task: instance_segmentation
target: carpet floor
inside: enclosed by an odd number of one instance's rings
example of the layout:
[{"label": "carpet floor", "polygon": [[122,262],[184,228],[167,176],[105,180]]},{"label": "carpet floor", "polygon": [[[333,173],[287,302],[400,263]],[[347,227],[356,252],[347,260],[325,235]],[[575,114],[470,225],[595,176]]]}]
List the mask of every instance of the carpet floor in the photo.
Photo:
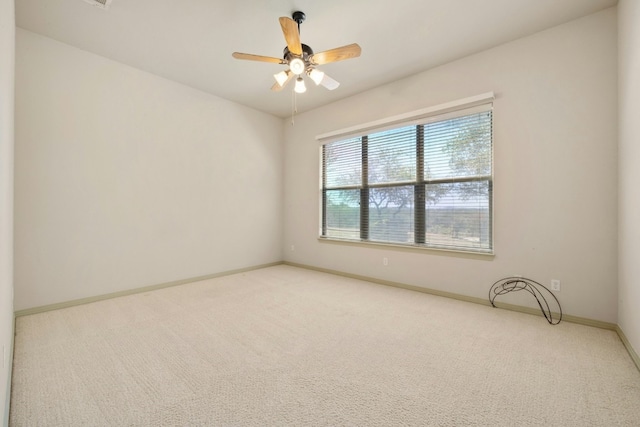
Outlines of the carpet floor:
[{"label": "carpet floor", "polygon": [[10,416],[10,426],[410,426],[640,426],[640,374],[615,332],[564,322],[551,327],[543,318],[283,265],[17,318]]}]

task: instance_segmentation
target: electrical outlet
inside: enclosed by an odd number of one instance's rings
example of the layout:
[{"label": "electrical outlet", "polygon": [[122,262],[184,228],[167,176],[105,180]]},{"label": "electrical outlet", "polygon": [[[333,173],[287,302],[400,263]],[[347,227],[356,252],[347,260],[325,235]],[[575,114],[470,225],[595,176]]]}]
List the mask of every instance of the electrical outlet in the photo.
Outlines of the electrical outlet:
[{"label": "electrical outlet", "polygon": [[561,290],[561,284],[560,280],[556,279],[552,279],[551,282],[551,290],[553,291],[560,292]]},{"label": "electrical outlet", "polygon": [[382,262],[384,266],[387,266],[388,264],[388,259],[387,257],[383,257],[383,258]]},{"label": "electrical outlet", "polygon": [[291,245],[290,248],[290,249],[292,252],[295,251],[295,245]]}]

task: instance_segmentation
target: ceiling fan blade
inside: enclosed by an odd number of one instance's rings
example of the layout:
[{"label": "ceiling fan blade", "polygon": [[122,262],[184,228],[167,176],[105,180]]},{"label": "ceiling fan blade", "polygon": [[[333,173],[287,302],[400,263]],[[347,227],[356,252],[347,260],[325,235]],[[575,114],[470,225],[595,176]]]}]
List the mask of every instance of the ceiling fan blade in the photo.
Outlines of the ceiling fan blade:
[{"label": "ceiling fan blade", "polygon": [[280,17],[279,20],[289,51],[294,55],[301,56],[302,54],[302,48],[300,40],[298,28],[298,24],[290,18],[286,17]]},{"label": "ceiling fan blade", "polygon": [[361,52],[361,47],[356,43],[352,44],[317,53],[311,56],[310,61],[312,64],[319,65],[330,63],[353,58],[360,56]]},{"label": "ceiling fan blade", "polygon": [[232,55],[234,58],[244,60],[249,60],[262,62],[266,62],[280,64],[285,64],[285,60],[277,58],[258,55],[235,52]]},{"label": "ceiling fan blade", "polygon": [[333,90],[337,88],[341,84],[335,80],[327,75],[328,74],[324,74],[324,76],[320,83],[320,85],[324,86],[325,88],[329,90]]},{"label": "ceiling fan blade", "polygon": [[293,77],[294,75],[290,70],[286,70],[285,72],[287,76],[286,80],[280,85],[276,80],[276,82],[271,88],[272,91],[281,91],[288,83]]}]

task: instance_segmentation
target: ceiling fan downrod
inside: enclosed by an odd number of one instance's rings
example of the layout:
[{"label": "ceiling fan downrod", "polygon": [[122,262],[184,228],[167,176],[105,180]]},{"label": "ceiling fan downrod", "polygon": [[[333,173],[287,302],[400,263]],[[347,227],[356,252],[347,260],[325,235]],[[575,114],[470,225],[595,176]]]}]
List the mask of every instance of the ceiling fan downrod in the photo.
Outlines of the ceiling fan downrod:
[{"label": "ceiling fan downrod", "polygon": [[306,17],[305,13],[300,11],[296,11],[292,13],[292,18],[298,25],[298,32],[300,35],[300,25],[305,21]]}]

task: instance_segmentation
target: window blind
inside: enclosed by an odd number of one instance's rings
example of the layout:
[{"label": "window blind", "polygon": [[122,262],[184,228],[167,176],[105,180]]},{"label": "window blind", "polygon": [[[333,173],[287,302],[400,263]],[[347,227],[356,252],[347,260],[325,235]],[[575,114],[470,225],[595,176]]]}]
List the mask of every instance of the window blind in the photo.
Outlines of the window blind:
[{"label": "window blind", "polygon": [[412,118],[406,123],[397,123],[370,130],[365,134],[327,143],[322,146],[322,214],[321,237],[325,238],[489,253],[493,252],[492,233],[493,166],[492,103],[420,118]]}]

